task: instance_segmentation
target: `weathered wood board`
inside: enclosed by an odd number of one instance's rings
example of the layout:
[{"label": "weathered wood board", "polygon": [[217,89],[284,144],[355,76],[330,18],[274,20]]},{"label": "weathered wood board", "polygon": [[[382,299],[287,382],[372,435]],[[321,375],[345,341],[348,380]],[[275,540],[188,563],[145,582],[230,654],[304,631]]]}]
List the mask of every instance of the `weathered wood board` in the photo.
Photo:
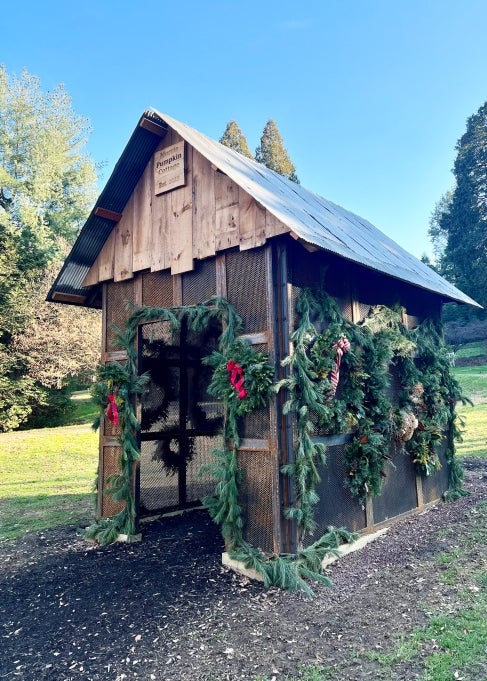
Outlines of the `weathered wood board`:
[{"label": "weathered wood board", "polygon": [[135,272],[146,270],[157,271],[169,269],[174,276],[194,269],[194,260],[207,258],[235,247],[245,250],[263,245],[267,239],[289,231],[287,227],[260,205],[246,192],[186,142],[184,151],[185,163],[184,184],[170,191],[155,194],[154,163],[158,152],[183,141],[181,137],[170,129],[147,166],[121,216],[84,280],[84,285],[89,286],[108,280],[121,281],[132,278]]}]

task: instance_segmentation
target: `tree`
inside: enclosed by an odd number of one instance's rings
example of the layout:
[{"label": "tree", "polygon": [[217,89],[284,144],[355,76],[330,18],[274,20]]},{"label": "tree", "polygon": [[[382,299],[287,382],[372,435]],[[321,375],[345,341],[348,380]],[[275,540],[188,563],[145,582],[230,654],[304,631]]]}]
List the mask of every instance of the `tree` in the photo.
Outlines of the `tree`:
[{"label": "tree", "polygon": [[[32,344],[28,349],[19,339],[29,337],[40,311],[41,294],[49,277],[49,266],[65,255],[67,246],[73,242],[94,200],[96,175],[93,161],[83,152],[90,130],[88,121],[74,113],[71,100],[62,85],[47,93],[42,93],[39,80],[25,71],[18,77],[8,75],[4,67],[0,65],[0,430],[8,430],[19,426],[39,403],[47,400],[46,391],[52,387],[44,378],[32,372]],[[85,332],[82,326],[77,332],[83,337]],[[45,332],[50,327],[46,319]]]},{"label": "tree", "polygon": [[478,111],[467,120],[466,131],[456,144],[457,153],[453,170],[456,182],[454,188],[439,201],[432,216],[429,232],[434,245],[440,271],[448,279],[466,293],[483,305],[487,306],[487,101]]},{"label": "tree", "polygon": [[295,168],[284,145],[276,123],[273,119],[269,119],[265,126],[260,140],[260,144],[257,148],[255,154],[255,160],[263,164],[267,167],[284,176],[296,183],[299,184],[299,180],[296,174]]},{"label": "tree", "polygon": [[223,135],[220,139],[220,143],[240,153],[249,158],[253,158],[244,135],[236,121],[232,120],[227,125]]}]

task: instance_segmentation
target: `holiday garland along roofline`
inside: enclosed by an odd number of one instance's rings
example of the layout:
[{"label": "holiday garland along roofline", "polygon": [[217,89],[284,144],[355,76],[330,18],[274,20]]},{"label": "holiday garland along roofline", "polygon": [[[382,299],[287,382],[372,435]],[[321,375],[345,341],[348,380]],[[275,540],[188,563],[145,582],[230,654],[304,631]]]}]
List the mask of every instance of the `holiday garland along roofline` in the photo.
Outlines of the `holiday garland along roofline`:
[{"label": "holiday garland along roofline", "polygon": [[[283,467],[282,472],[295,477],[296,504],[285,513],[298,523],[301,546],[305,537],[315,531],[314,508],[318,500],[315,489],[319,481],[318,466],[325,463],[326,447],[311,438],[317,428],[328,433],[353,432],[346,456],[349,472],[346,484],[362,504],[367,496],[380,493],[387,442],[392,438],[401,439],[399,418],[384,395],[390,363],[399,368],[403,386],[402,411],[421,413],[421,436],[406,443],[422,473],[430,473],[423,459],[434,461],[439,425],[452,427],[448,442],[447,457],[450,464],[450,489],[446,497],[453,498],[464,493],[461,487],[463,474],[454,454],[453,438],[460,435],[454,412],[454,402],[463,398],[445,363],[446,353],[438,353],[439,334],[435,329],[432,347],[424,339],[426,326],[411,333],[404,328],[400,311],[376,306],[361,325],[345,321],[332,298],[321,292],[303,290],[297,300],[298,326],[292,336],[293,352],[282,363],[288,370],[288,377],[273,385],[273,370],[264,354],[255,352],[239,335],[242,329],[240,317],[226,300],[216,297],[200,305],[163,308],[140,307],[133,310],[123,331],[117,330],[118,345],[127,351],[127,362],[106,364],[98,369],[98,382],[93,392],[103,417],[115,385],[120,417],[121,473],[110,478],[106,492],[126,505],[114,518],[102,520],[87,530],[87,535],[104,544],[115,540],[119,534],[135,533],[135,506],[131,491],[133,462],[140,457],[136,435],[140,427],[133,408],[134,398],[143,392],[150,377],[137,375],[135,341],[138,324],[152,321],[168,321],[176,330],[184,317],[193,330],[203,330],[215,317],[222,322],[223,332],[219,340],[219,350],[203,360],[215,369],[208,391],[223,401],[225,408],[223,438],[228,448],[214,452],[217,461],[211,468],[216,481],[215,495],[204,501],[214,521],[220,525],[231,556],[262,574],[265,584],[311,592],[305,578],[328,582],[321,573],[321,561],[325,554],[336,550],[338,541],[354,541],[356,534],[332,528],[313,545],[293,556],[266,556],[243,540],[243,520],[238,498],[242,474],[238,467],[237,452],[239,446],[238,417],[265,403],[271,390],[287,389],[289,396],[284,408],[284,413],[295,412],[297,421],[298,440],[294,464]],[[443,385],[428,390],[423,386],[424,399],[418,405],[411,397],[421,377],[428,376],[428,366],[433,374],[440,366]],[[424,357],[423,374],[416,369],[412,356],[422,349]],[[340,399],[333,399],[338,382],[340,359],[346,369],[340,381]],[[346,339],[347,353],[337,356],[337,342]],[[318,333],[311,315],[328,328],[324,333]],[[237,382],[237,374],[245,383],[245,396]],[[335,383],[329,380],[335,370]],[[434,347],[433,353],[423,350]]]}]

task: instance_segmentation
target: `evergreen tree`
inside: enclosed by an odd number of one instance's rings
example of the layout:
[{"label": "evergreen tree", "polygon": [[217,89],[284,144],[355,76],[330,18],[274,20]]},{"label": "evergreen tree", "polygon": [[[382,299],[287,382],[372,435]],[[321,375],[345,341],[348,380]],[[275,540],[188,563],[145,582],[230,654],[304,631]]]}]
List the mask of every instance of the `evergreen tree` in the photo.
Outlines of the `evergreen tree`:
[{"label": "evergreen tree", "polygon": [[259,145],[256,150],[255,156],[255,160],[263,164],[277,173],[286,177],[299,185],[299,180],[297,176],[295,167],[291,160],[287,151],[284,146],[282,138],[277,127],[276,123],[273,119],[269,119],[264,128]]},{"label": "evergreen tree", "polygon": [[232,120],[227,125],[223,135],[220,139],[220,143],[240,153],[249,158],[253,158],[244,135],[236,121]]},{"label": "evergreen tree", "polygon": [[441,273],[462,290],[483,305],[487,306],[487,101],[478,111],[467,120],[467,129],[456,145],[457,154],[453,170],[456,182],[454,188],[439,201],[431,219],[429,232],[433,242]]},{"label": "evergreen tree", "polygon": [[[42,93],[38,78],[24,72],[18,77],[8,75],[4,67],[0,65],[0,431],[18,427],[39,403],[49,401],[46,391],[48,386],[43,379],[32,374],[33,359],[18,339],[28,337],[39,311],[40,295],[50,264],[65,255],[67,244],[72,243],[95,197],[95,170],[93,162],[83,151],[89,132],[88,122],[74,113],[70,97],[61,85],[49,93]],[[62,354],[58,346],[50,355]],[[83,326],[77,329],[80,336],[84,336]]]}]

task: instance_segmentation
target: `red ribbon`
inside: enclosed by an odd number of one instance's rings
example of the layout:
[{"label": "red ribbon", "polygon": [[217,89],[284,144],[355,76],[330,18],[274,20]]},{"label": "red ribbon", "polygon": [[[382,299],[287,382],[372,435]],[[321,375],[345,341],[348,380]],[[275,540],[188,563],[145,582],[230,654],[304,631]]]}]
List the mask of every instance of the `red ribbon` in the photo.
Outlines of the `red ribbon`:
[{"label": "red ribbon", "polygon": [[110,393],[108,396],[108,404],[106,408],[106,414],[109,420],[117,427],[119,423],[119,415],[117,406],[116,401],[116,393]]},{"label": "red ribbon", "polygon": [[336,392],[339,380],[339,373],[341,361],[342,356],[350,350],[350,343],[348,339],[344,336],[339,339],[331,348],[336,349],[336,358],[334,367],[331,371],[329,379],[332,385],[332,386],[329,392],[329,397],[334,397]]},{"label": "red ribbon", "polygon": [[247,396],[247,392],[243,386],[245,378],[243,368],[239,364],[232,360],[227,363],[226,367],[229,372],[229,379],[232,386],[234,387],[238,394],[238,399],[243,399]]}]

